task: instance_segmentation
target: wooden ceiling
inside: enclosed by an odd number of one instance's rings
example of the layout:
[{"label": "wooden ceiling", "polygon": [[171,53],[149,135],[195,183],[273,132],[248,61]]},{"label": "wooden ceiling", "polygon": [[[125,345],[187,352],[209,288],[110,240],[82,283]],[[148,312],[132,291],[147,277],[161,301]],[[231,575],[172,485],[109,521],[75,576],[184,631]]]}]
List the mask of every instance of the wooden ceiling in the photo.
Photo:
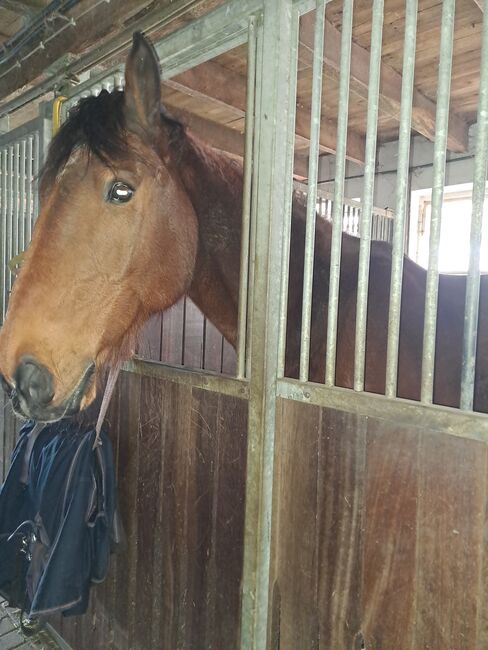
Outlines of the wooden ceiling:
[{"label": "wooden ceiling", "polygon": [[[243,46],[174,78],[164,86],[164,100],[170,110],[190,125],[195,131],[221,148],[242,156],[245,106],[246,72],[246,47]],[[457,0],[448,146],[451,151],[462,152],[468,148],[468,126],[476,120],[479,82],[482,17],[481,0]],[[432,140],[434,136],[440,27],[442,0],[419,0],[418,24],[412,130]],[[378,137],[382,141],[397,139],[400,105],[404,20],[404,0],[385,0]],[[363,161],[366,125],[366,106],[368,87],[369,46],[371,26],[371,0],[355,0],[354,7],[347,156],[350,160]],[[339,56],[342,16],[342,0],[333,0],[327,5],[323,75],[321,152],[335,152],[338,103]],[[300,24],[296,135],[297,165],[305,162],[308,150],[311,92],[311,69],[313,45],[314,13],[302,17]],[[0,11],[6,11],[7,5],[22,4],[16,0],[0,0]],[[33,3],[42,0],[27,0]]]},{"label": "wooden ceiling", "polygon": [[2,44],[7,41],[30,22],[31,19],[42,9],[49,4],[50,0],[0,0],[0,50]]}]

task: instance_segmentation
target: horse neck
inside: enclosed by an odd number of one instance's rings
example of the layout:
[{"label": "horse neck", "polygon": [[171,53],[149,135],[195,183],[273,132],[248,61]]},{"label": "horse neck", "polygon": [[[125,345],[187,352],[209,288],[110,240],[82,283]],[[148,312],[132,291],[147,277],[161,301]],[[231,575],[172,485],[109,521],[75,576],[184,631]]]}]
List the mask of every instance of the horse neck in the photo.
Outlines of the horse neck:
[{"label": "horse neck", "polygon": [[238,294],[239,286],[240,252],[243,176],[242,165],[225,154],[211,148],[187,134],[184,144],[180,147],[178,164],[180,177],[197,215],[199,232],[197,256],[193,278],[188,294],[202,311],[234,346],[236,342]]}]

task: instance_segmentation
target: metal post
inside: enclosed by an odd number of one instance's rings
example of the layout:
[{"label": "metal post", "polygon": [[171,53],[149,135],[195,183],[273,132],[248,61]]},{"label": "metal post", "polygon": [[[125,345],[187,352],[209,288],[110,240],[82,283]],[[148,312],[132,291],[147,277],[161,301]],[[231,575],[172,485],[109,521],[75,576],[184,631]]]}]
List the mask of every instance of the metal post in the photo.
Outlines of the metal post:
[{"label": "metal post", "polygon": [[366,338],[367,312],[370,258],[370,250],[375,168],[379,93],[384,0],[373,0],[372,17],[367,115],[367,129],[365,155],[364,185],[360,226],[360,243],[357,296],[355,350],[354,377],[354,389],[359,392],[364,389]]},{"label": "metal post", "polygon": [[316,0],[313,64],[311,114],[307,204],[304,261],[302,311],[300,358],[300,381],[307,381],[309,374],[310,338],[312,302],[315,238],[317,183],[321,119],[322,82],[325,15],[326,0]]},{"label": "metal post", "polygon": [[392,260],[391,273],[386,372],[386,396],[391,397],[396,396],[397,388],[398,359],[401,305],[401,298],[403,274],[403,260],[405,241],[405,234],[406,214],[408,207],[408,184],[411,130],[412,101],[414,80],[417,24],[418,0],[406,0],[402,82],[400,116],[398,158],[396,184],[396,203],[393,224]]},{"label": "metal post", "polygon": [[452,60],[455,0],[444,0],[442,11],[439,70],[438,79],[433,171],[433,179],[429,249],[429,261],[427,273],[425,305],[422,372],[421,383],[421,401],[425,403],[432,403],[433,399],[435,348],[437,316],[438,284],[438,258],[440,235],[442,205],[444,188],[446,149],[448,130],[450,89]]},{"label": "metal post", "polygon": [[488,0],[484,0],[483,29],[480,82],[476,142],[476,150],[474,166],[472,209],[470,240],[470,254],[466,290],[466,301],[464,323],[463,357],[460,407],[465,410],[473,410],[474,392],[477,336],[480,286],[480,252],[482,236],[483,211],[486,189],[486,179],[488,156],[488,67],[486,63],[488,55]]},{"label": "metal post", "polygon": [[348,112],[352,27],[353,7],[353,0],[344,0],[343,7],[340,66],[339,99],[335,175],[330,268],[330,282],[329,286],[325,384],[332,387],[335,382],[336,356],[337,346],[337,329],[340,275],[344,191],[345,164]]},{"label": "metal post", "polygon": [[298,16],[291,0],[268,0],[264,7],[264,22],[258,27],[262,32],[262,70],[258,68],[257,81],[260,88],[256,110],[260,117],[260,129],[257,135],[257,176],[260,182],[257,188],[256,259],[252,311],[252,331],[247,467],[243,578],[242,583],[241,650],[262,650],[266,648],[269,599],[269,583],[276,393],[278,362],[279,334],[276,324],[279,312],[283,241],[282,234],[286,196],[289,184],[286,180],[289,138],[287,132],[289,121],[287,113],[290,109],[290,52],[298,22]]},{"label": "metal post", "polygon": [[241,246],[240,275],[238,321],[237,372],[237,378],[244,378],[246,370],[246,344],[249,262],[251,203],[253,160],[254,116],[256,70],[256,50],[255,17],[251,16],[249,20],[247,59],[247,86],[246,103],[245,136],[244,173],[242,221]]},{"label": "metal post", "polygon": [[299,16],[295,12],[292,16],[291,37],[289,57],[290,74],[289,81],[289,97],[286,152],[287,159],[285,177],[285,199],[283,229],[283,249],[281,275],[279,334],[278,371],[278,376],[283,378],[285,371],[286,339],[289,275],[289,268],[292,208],[294,195],[293,184],[294,151],[295,137],[296,97],[297,68],[298,60],[298,24]]}]

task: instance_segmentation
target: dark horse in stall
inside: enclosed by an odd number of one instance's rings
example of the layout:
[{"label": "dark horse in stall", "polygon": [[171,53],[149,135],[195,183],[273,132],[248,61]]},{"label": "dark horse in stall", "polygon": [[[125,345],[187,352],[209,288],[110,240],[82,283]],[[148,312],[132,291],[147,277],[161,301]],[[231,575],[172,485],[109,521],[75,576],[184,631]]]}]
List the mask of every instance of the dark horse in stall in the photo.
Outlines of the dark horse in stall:
[{"label": "dark horse in stall", "polygon": [[[12,292],[7,318],[0,335],[0,369],[17,413],[43,421],[55,420],[82,409],[94,400],[97,371],[118,357],[130,355],[135,334],[152,313],[166,309],[186,293],[234,346],[236,341],[242,194],[242,168],[238,163],[194,138],[161,108],[159,65],[151,45],[138,33],[127,61],[125,92],[104,93],[83,100],[53,140],[40,182],[41,209],[23,267]],[[465,278],[444,276],[440,278],[435,395],[436,403],[457,406],[459,401]],[[426,272],[405,258],[399,363],[399,396],[419,399]],[[386,337],[391,253],[389,245],[378,242],[372,244],[368,319],[366,390],[383,393],[385,380]],[[359,239],[344,235],[341,274],[336,379],[339,386],[351,387]],[[316,232],[310,379],[322,382],[324,370],[331,226],[318,218]],[[297,196],[293,206],[287,340],[287,376],[296,377],[300,340],[305,207]],[[488,412],[488,281],[482,280],[475,408]]]}]

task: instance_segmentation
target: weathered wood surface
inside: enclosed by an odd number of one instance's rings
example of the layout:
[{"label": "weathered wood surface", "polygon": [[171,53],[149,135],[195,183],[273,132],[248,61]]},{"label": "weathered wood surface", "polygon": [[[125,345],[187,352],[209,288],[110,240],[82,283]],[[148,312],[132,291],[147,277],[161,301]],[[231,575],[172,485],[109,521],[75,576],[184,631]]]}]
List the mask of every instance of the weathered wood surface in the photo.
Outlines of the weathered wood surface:
[{"label": "weathered wood surface", "polygon": [[487,449],[484,444],[418,428],[407,429],[390,423],[281,400],[278,410],[278,438],[273,546],[273,601],[269,648],[284,650],[359,650],[363,645],[368,650],[479,650],[488,648],[486,603],[488,546],[485,540],[487,493]]},{"label": "weathered wood surface", "polygon": [[[410,427],[280,399],[278,407],[273,528],[269,649],[276,650],[484,650],[488,649],[487,449],[484,444],[417,427]],[[93,590],[88,615],[75,619],[56,618],[55,625],[74,650],[111,649],[238,650],[239,606],[242,555],[247,405],[244,401],[168,381],[123,373],[107,417],[116,460],[121,510],[128,542],[113,558],[107,581]],[[1,470],[9,463],[5,451],[13,446],[16,422],[6,408],[2,420]]]},{"label": "weathered wood surface", "polygon": [[242,561],[247,405],[245,401],[157,379],[122,373],[107,419],[117,465],[120,508],[127,538],[124,548],[113,557],[109,575],[105,583],[93,589],[89,612],[81,619],[55,619],[57,629],[74,650],[158,648],[172,650],[232,649],[238,646],[239,595]]}]

